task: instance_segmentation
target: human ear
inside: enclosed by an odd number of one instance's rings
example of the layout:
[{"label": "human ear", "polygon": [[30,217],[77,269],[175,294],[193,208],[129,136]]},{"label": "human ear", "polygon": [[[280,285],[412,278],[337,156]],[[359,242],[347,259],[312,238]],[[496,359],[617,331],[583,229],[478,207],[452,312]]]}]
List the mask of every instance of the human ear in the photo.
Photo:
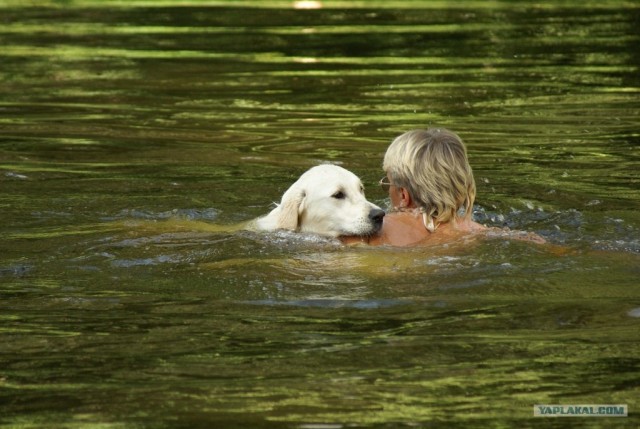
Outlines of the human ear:
[{"label": "human ear", "polygon": [[411,196],[406,188],[399,188],[400,192],[400,207],[411,207],[412,203],[412,200]]}]

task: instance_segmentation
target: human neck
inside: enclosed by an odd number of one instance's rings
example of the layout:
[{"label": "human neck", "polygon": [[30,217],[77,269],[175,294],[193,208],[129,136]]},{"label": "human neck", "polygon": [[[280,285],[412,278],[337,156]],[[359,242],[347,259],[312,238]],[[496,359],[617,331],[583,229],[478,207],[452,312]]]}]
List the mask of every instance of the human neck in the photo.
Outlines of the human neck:
[{"label": "human neck", "polygon": [[410,207],[394,207],[391,213],[405,213],[413,215],[416,219],[420,218],[422,225],[428,232],[433,233],[437,230],[441,223],[436,221],[433,217],[429,215],[423,207],[418,207],[412,206]]}]

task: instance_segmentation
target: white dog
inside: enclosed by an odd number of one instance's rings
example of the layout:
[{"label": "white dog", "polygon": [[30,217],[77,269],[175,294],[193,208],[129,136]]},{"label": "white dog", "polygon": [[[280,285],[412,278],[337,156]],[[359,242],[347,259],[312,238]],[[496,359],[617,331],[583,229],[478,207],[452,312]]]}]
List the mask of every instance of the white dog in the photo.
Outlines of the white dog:
[{"label": "white dog", "polygon": [[380,230],[385,212],[365,199],[363,184],[355,174],[339,166],[328,164],[324,164],[309,169],[284,193],[280,204],[267,215],[256,220],[254,225],[261,230],[271,230],[282,229],[319,234],[332,237],[373,235]]}]

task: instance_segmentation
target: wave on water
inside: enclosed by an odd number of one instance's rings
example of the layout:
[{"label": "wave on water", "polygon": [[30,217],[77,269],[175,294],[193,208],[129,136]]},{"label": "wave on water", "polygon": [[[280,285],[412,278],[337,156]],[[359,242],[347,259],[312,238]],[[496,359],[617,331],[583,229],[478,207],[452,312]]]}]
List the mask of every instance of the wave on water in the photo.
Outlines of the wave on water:
[{"label": "wave on water", "polygon": [[574,209],[555,211],[548,211],[531,206],[524,209],[512,208],[504,213],[477,206],[474,209],[474,218],[477,222],[491,227],[504,228],[517,231],[528,231],[537,233],[553,244],[574,245],[602,250],[623,251],[627,252],[640,253],[640,232],[638,228],[622,219],[598,214],[584,212]]},{"label": "wave on water", "polygon": [[185,208],[183,209],[175,209],[157,212],[147,210],[133,209],[126,209],[121,211],[115,215],[106,217],[102,220],[109,221],[128,219],[157,220],[164,220],[176,218],[186,220],[191,220],[212,221],[218,219],[219,211],[214,208],[195,209],[193,208]]},{"label": "wave on water", "polygon": [[[510,234],[529,232],[536,233],[552,244],[575,246],[600,250],[620,251],[640,253],[640,230],[630,222],[621,218],[573,209],[561,210],[548,210],[528,204],[521,208],[490,209],[477,205],[474,209],[474,220],[486,226],[503,229]],[[123,210],[112,216],[102,218],[107,221],[124,220],[161,221],[174,219],[215,224],[219,219],[220,210],[215,208],[183,208],[153,212],[149,210],[133,209]],[[308,246],[318,246],[335,247],[341,245],[337,239],[313,234],[297,233],[289,231],[277,231],[262,233],[247,231],[240,231],[242,237],[270,246],[274,245],[284,249],[290,249]]]}]

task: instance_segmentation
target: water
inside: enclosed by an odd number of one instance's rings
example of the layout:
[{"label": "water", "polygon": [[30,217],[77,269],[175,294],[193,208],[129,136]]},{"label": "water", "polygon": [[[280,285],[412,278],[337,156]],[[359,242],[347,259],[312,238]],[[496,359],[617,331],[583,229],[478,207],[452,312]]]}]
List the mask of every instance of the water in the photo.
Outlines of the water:
[{"label": "water", "polygon": [[[226,1],[113,1],[23,2],[4,0],[0,12],[0,427],[114,428],[571,427],[638,427],[640,380],[640,234],[638,56],[640,9],[635,2],[425,2],[419,1],[323,2],[321,9],[295,9],[292,2]],[[408,129],[438,125],[457,131],[467,143],[478,186],[476,219],[486,224],[538,232],[554,246],[540,246],[500,238],[425,249],[346,248],[328,239],[285,233],[259,234],[236,229],[235,225],[265,213],[302,171],[320,162],[336,162],[363,177],[370,200],[386,206],[385,196],[377,188],[383,153],[392,138]],[[628,404],[629,418],[533,419],[533,404],[593,404]]]}]

